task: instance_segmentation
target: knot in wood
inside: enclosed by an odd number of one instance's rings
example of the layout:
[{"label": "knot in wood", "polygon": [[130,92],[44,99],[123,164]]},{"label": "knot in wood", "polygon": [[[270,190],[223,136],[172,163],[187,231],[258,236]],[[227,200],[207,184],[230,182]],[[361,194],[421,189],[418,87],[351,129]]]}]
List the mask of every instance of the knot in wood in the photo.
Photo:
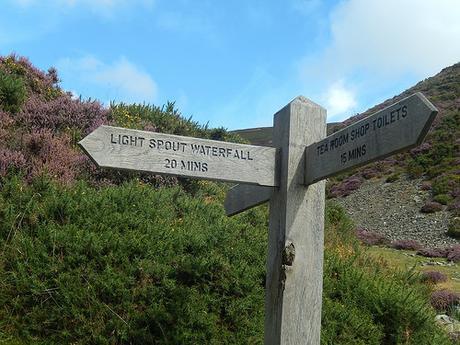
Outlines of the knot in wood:
[{"label": "knot in wood", "polygon": [[288,243],[285,247],[282,254],[282,259],[283,265],[290,266],[292,266],[293,262],[295,258],[295,247],[293,243]]}]

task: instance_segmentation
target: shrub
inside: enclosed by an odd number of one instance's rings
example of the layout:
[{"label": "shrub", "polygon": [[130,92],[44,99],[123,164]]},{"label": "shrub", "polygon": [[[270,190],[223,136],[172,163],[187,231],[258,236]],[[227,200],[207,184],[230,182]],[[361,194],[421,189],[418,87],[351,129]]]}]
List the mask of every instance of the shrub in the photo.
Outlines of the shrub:
[{"label": "shrub", "polygon": [[447,258],[449,260],[455,262],[460,262],[460,245],[456,245],[458,246],[454,246],[448,249]]},{"label": "shrub", "polygon": [[456,304],[460,301],[460,295],[452,291],[445,289],[442,290],[434,291],[431,296],[431,304],[437,311],[444,312],[448,310],[451,307]]},{"label": "shrub", "polygon": [[411,150],[410,149],[410,153],[412,156],[416,156],[422,153],[426,153],[431,149],[432,145],[432,144],[428,142],[427,142],[422,143],[422,144]]},{"label": "shrub", "polygon": [[428,136],[428,141],[411,151],[410,156],[408,156],[406,167],[408,172],[411,177],[419,177],[425,175],[429,178],[433,179],[433,194],[447,194],[456,187],[452,185],[448,186],[448,180],[454,181],[454,185],[458,185],[459,181],[455,179],[456,174],[454,169],[458,168],[458,139],[460,132],[460,112],[454,107],[456,109],[445,111],[442,116],[438,116]]},{"label": "shrub", "polygon": [[359,240],[363,243],[367,245],[383,245],[388,243],[389,241],[386,237],[376,232],[367,230],[363,228],[358,228],[356,231],[356,235]]},{"label": "shrub", "polygon": [[422,248],[417,251],[417,254],[425,257],[440,258],[442,258],[447,257],[448,251],[447,249],[443,248]]},{"label": "shrub", "polygon": [[452,202],[448,207],[447,209],[452,212],[453,215],[457,217],[460,217],[460,198],[458,198]]},{"label": "shrub", "polygon": [[348,178],[347,178],[340,182],[334,185],[330,188],[329,195],[331,197],[342,197],[350,195],[351,193],[359,188],[363,182],[362,178],[361,178],[357,176],[352,176]]},{"label": "shrub", "polygon": [[400,177],[400,173],[393,173],[387,177],[386,181],[387,183],[391,183],[397,181]]},{"label": "shrub", "polygon": [[447,276],[444,274],[438,271],[426,271],[421,274],[421,280],[424,282],[436,284],[442,282],[446,282],[447,280]]},{"label": "shrub", "polygon": [[396,240],[391,242],[391,247],[392,247],[399,250],[414,250],[416,251],[422,248],[422,245],[418,242],[415,240]]},{"label": "shrub", "polygon": [[8,74],[0,69],[0,107],[5,111],[15,113],[19,111],[24,102],[26,98],[26,91],[24,83],[22,78],[12,75]]},{"label": "shrub", "polygon": [[433,199],[434,201],[443,205],[447,205],[448,204],[452,201],[452,197],[450,195],[444,194],[437,194]]},{"label": "shrub", "polygon": [[442,210],[442,206],[440,203],[436,202],[428,202],[421,208],[421,212],[426,213],[432,213],[437,212]]},{"label": "shrub", "polygon": [[460,217],[453,217],[449,222],[448,228],[447,235],[454,238],[460,239]]},{"label": "shrub", "polygon": [[433,181],[432,188],[433,195],[444,194],[448,194],[453,190],[459,187],[460,183],[460,176],[448,174],[445,174],[438,177]]},{"label": "shrub", "polygon": [[76,134],[75,142],[79,140],[84,136],[101,125],[108,123],[108,110],[103,108],[99,102],[95,101],[85,101],[72,99],[70,95],[63,94],[51,100],[44,100],[36,95],[32,95],[25,104],[22,111],[18,116],[18,121],[21,125],[31,129],[48,129],[54,132],[62,132],[66,130],[73,130]]},{"label": "shrub", "polygon": [[29,95],[35,94],[40,96],[44,100],[50,100],[63,93],[58,86],[59,79],[55,68],[50,68],[47,73],[45,73],[33,66],[27,58],[23,57],[19,57],[13,54],[5,57],[0,57],[0,70],[4,71],[8,74],[22,79]]},{"label": "shrub", "polygon": [[377,168],[375,167],[368,167],[362,171],[361,176],[365,178],[366,179],[370,179],[379,176],[379,172]]},{"label": "shrub", "polygon": [[70,145],[70,138],[66,135],[55,136],[50,130],[38,130],[26,135],[24,139],[25,153],[29,161],[30,168],[27,175],[29,180],[41,175],[46,174],[64,184],[68,184],[73,182],[85,166],[85,158]]},{"label": "shrub", "polygon": [[423,181],[420,186],[421,191],[422,190],[426,190],[425,191],[431,190],[432,186],[431,188],[431,183],[428,181]]},{"label": "shrub", "polygon": [[176,107],[174,102],[169,102],[163,106],[132,104],[132,105],[121,103],[112,103],[110,109],[109,120],[120,126],[180,135],[191,136],[223,141],[244,142],[239,136],[231,133],[223,128],[217,128],[209,129],[207,125],[203,126],[189,118],[185,118]]},{"label": "shrub", "polygon": [[35,179],[29,188],[17,180],[5,181],[0,193],[1,212],[0,243],[3,251],[0,260],[0,314],[2,318],[0,333],[15,334],[26,342],[69,343],[76,341],[88,344],[132,343],[183,344],[241,343],[263,338],[264,268],[266,245],[266,225],[262,212],[253,211],[250,224],[244,221],[245,217],[226,218],[221,205],[200,197],[192,198],[178,188],[154,190],[142,184],[134,183],[95,190],[80,184],[64,189],[45,179]]},{"label": "shrub", "polygon": [[[408,162],[407,166],[407,170],[409,177],[413,178],[417,178],[421,177],[424,173],[425,172],[425,168],[420,164],[413,159],[409,159]],[[427,163],[423,164],[427,166],[428,166],[432,163],[429,162]]]},{"label": "shrub", "polygon": [[354,237],[355,226],[351,220],[347,215],[345,209],[332,200],[328,200],[326,204],[325,217],[325,246],[334,248],[340,246],[352,247],[357,244],[355,235]]},{"label": "shrub", "polygon": [[[373,316],[370,312],[356,306],[350,306],[328,297],[324,297],[323,302],[322,323],[321,344],[375,345],[380,345],[384,335],[382,326],[373,322]],[[344,323],[349,326],[343,327]]]},{"label": "shrub", "polygon": [[[366,262],[355,257],[345,258],[330,252],[325,256],[324,300],[330,299],[343,305],[343,307],[333,304],[337,309],[335,314],[343,313],[343,317],[337,316],[337,321],[347,317],[353,319],[356,315],[363,315],[362,326],[365,334],[361,335],[361,331],[353,330],[355,334],[360,335],[357,340],[349,339],[345,336],[352,330],[340,328],[334,333],[334,320],[330,330],[327,323],[323,334],[333,333],[335,338],[324,339],[324,344],[418,344],[449,344],[446,335],[436,327],[432,321],[435,316],[428,309],[427,301],[429,297],[421,290],[415,288],[416,281],[410,273],[398,275],[391,273],[385,274],[378,265],[370,259]],[[372,328],[372,324],[367,317],[370,316],[377,327]],[[325,319],[330,315],[331,311],[324,311]],[[341,342],[341,335],[348,341]],[[326,302],[325,306],[332,303]]]},{"label": "shrub", "polygon": [[9,171],[18,172],[26,167],[26,160],[24,156],[21,152],[17,151],[13,151],[8,149],[4,149],[0,148],[0,176],[4,177]]}]

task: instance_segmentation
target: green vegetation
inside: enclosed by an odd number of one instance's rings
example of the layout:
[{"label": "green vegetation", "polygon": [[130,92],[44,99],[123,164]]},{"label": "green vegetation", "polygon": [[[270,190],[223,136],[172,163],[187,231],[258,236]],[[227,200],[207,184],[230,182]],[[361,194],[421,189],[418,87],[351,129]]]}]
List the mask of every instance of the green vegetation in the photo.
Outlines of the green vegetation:
[{"label": "green vegetation", "polygon": [[[402,250],[397,250],[392,248],[372,246],[367,248],[366,252],[372,257],[383,262],[381,263],[391,269],[395,269],[401,271],[415,270],[417,272],[424,272],[434,270],[438,271],[444,274],[448,277],[448,280],[437,285],[436,289],[443,289],[445,288],[460,293],[460,263],[455,263],[450,266],[446,265],[447,261],[445,258],[429,258],[416,255],[414,251]],[[443,264],[443,265],[436,264],[437,261]],[[427,265],[423,263],[431,263]]]},{"label": "green vegetation", "polygon": [[453,199],[450,195],[446,194],[437,194],[437,195],[433,197],[433,199],[434,201],[439,203],[443,205],[446,205],[450,203]]},{"label": "green vegetation", "polygon": [[19,111],[26,98],[26,89],[22,78],[17,76],[8,74],[1,70],[0,71],[0,108],[7,112],[15,113]]},{"label": "green vegetation", "polygon": [[[223,188],[216,184],[202,181],[197,193],[191,195],[179,187],[155,189],[137,180],[122,185],[96,189],[81,182],[65,189],[43,176],[26,185],[19,176],[10,176],[1,180],[0,265],[0,341],[11,339],[27,342],[99,344],[122,343],[145,344],[232,344],[261,343],[263,338],[264,280],[267,233],[266,207],[260,207],[233,218],[226,218],[221,205]],[[327,204],[327,252],[325,260],[323,331],[323,344],[450,344],[432,322],[433,314],[428,305],[428,290],[411,275],[387,270],[361,255],[358,244],[352,236],[353,225],[337,205]]]},{"label": "green vegetation", "polygon": [[175,107],[174,102],[168,102],[165,106],[160,107],[149,105],[132,104],[132,105],[122,103],[118,104],[112,103],[110,109],[111,110],[109,120],[113,121],[119,126],[138,129],[144,129],[179,135],[199,137],[215,140],[238,142],[244,142],[238,135],[228,132],[223,128],[208,128],[208,126],[202,126],[191,118],[185,119]]},{"label": "green vegetation", "polygon": [[452,237],[455,238],[460,239],[460,217],[455,217],[451,219],[449,223],[448,228],[447,234]]},{"label": "green vegetation", "polygon": [[[46,74],[34,68],[25,58],[0,57],[0,72],[19,85],[21,80],[29,99],[9,102],[1,98],[0,145],[0,344],[263,344],[265,266],[267,243],[267,206],[261,206],[231,218],[225,216],[221,203],[227,186],[215,183],[95,169],[76,147],[76,141],[102,123],[221,140],[242,141],[222,128],[210,129],[182,116],[171,102],[164,106],[113,104],[107,110],[95,101],[74,100],[59,89],[56,71],[51,68]],[[355,239],[354,226],[342,209],[333,203],[328,203],[326,215],[326,243],[322,324],[322,345],[376,344],[435,345],[451,344],[446,334],[433,323],[434,313],[429,304],[431,288],[410,271],[396,271],[365,253]],[[362,183],[357,179],[346,185],[345,192]],[[440,178],[439,189],[443,190]]]},{"label": "green vegetation", "polygon": [[399,172],[395,173],[393,173],[388,176],[386,180],[387,183],[391,183],[396,181],[400,179],[401,173]]},{"label": "green vegetation", "polygon": [[27,186],[18,177],[2,181],[0,204],[2,205],[0,275],[1,279],[0,300],[0,333],[4,336],[13,334],[21,339],[40,339],[55,343],[107,344],[112,343],[204,344],[219,343],[221,338],[230,343],[246,343],[246,339],[258,339],[263,328],[263,286],[266,225],[260,210],[250,212],[251,223],[226,218],[221,206],[212,195],[188,195],[178,187],[155,190],[135,181],[119,187],[111,187],[95,190],[81,183],[65,190],[44,177]]},{"label": "green vegetation", "polygon": [[434,180],[433,189],[433,195],[445,194],[451,191],[453,186],[449,186],[449,180],[453,178],[457,186],[460,182],[454,171],[458,168],[458,163],[455,161],[459,151],[457,139],[460,137],[460,113],[458,110],[444,114],[439,123],[431,133],[427,136],[427,141],[431,143],[427,148],[410,159],[409,164],[409,172],[416,176],[423,174]]}]

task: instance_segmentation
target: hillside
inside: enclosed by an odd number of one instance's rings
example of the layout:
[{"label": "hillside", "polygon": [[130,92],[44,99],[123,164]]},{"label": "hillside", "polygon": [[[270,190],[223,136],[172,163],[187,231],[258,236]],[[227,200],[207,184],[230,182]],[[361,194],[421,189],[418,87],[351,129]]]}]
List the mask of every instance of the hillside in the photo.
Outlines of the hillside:
[{"label": "hillside", "polygon": [[[263,344],[265,269],[267,242],[267,206],[261,206],[231,218],[226,217],[222,204],[228,185],[211,182],[96,169],[77,147],[77,141],[101,124],[105,124],[230,141],[243,141],[239,137],[221,128],[208,128],[182,116],[172,102],[162,106],[127,104],[113,104],[107,108],[93,100],[75,99],[60,87],[57,70],[39,71],[23,56],[0,57],[0,344]],[[436,313],[446,313],[459,320],[460,295],[450,291],[435,291],[439,285],[411,271],[396,271],[383,261],[368,255],[355,236],[356,227],[337,203],[331,199],[326,206],[325,248],[321,345],[452,345],[455,333],[449,335],[434,322]],[[449,254],[453,261],[460,261],[459,248],[452,248]]]},{"label": "hillside", "polygon": [[[397,96],[347,121],[343,125],[350,123],[370,114],[417,91],[423,92],[438,108],[439,114],[423,144],[407,153],[395,156],[381,163],[373,164],[350,174],[340,181],[331,184],[331,196],[335,192],[337,196],[349,194],[346,187],[353,180],[357,181],[356,186],[366,180],[367,189],[374,197],[365,205],[359,205],[359,195],[351,195],[341,201],[358,225],[364,228],[383,234],[392,240],[416,240],[426,246],[437,247],[459,243],[460,235],[460,225],[458,221],[460,212],[460,63],[442,70],[439,74],[421,82]],[[389,208],[385,206],[389,200],[397,199],[391,190],[405,193],[398,200],[406,200],[400,208]],[[365,219],[360,216],[360,212],[371,215]]]},{"label": "hillside", "polygon": [[[330,180],[328,184],[328,196],[339,200],[359,227],[385,235],[391,240],[411,239],[420,241],[424,246],[444,246],[459,243],[460,229],[458,218],[460,214],[460,62],[444,69],[436,75],[420,82],[402,93],[375,106],[363,113],[354,116],[342,123],[328,124],[328,132],[331,133],[380,110],[416,92],[421,92],[440,110],[424,143],[408,153],[396,155],[353,171],[348,172]],[[271,128],[259,128],[255,129],[234,131],[250,142],[269,145],[271,141]],[[394,196],[395,191],[404,194],[399,199]],[[355,193],[362,185],[366,187],[364,191]],[[390,201],[405,201],[392,205]],[[449,229],[451,236],[446,236]],[[422,208],[427,211],[421,213]]]}]

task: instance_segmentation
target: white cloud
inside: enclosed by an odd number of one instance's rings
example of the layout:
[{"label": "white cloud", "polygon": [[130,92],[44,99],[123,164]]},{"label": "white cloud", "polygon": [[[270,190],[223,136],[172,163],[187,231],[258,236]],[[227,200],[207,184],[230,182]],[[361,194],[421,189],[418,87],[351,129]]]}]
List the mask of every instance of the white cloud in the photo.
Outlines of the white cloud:
[{"label": "white cloud", "polygon": [[[361,110],[361,107],[368,106],[385,97],[389,97],[389,85],[393,88],[412,83],[435,74],[443,68],[460,61],[460,0],[343,0],[334,7],[329,17],[329,30],[330,38],[321,52],[308,53],[300,63],[301,80],[307,88],[314,81],[324,103],[328,108],[328,113],[338,120],[350,115],[350,111]],[[353,85],[351,92],[349,85]]]},{"label": "white cloud", "polygon": [[78,79],[85,84],[89,83],[103,89],[109,100],[142,103],[144,102],[149,103],[155,101],[158,91],[157,85],[150,75],[123,57],[109,65],[92,56],[86,56],[81,58],[75,59],[67,58],[60,61],[57,65],[62,74],[70,77],[73,79]]},{"label": "white cloud", "polygon": [[331,28],[332,41],[327,53],[329,63],[333,61],[342,70],[360,68],[366,68],[372,71],[378,71],[384,74],[395,74],[409,72],[422,76],[428,76],[447,66],[460,61],[460,0],[385,0],[348,0],[341,3],[336,7],[331,16]]},{"label": "white cloud", "polygon": [[351,89],[346,87],[343,80],[339,80],[332,84],[327,91],[323,97],[326,107],[328,111],[328,117],[334,119],[339,115],[343,115],[344,113],[352,111],[356,107],[357,103],[355,99],[355,95]]}]

